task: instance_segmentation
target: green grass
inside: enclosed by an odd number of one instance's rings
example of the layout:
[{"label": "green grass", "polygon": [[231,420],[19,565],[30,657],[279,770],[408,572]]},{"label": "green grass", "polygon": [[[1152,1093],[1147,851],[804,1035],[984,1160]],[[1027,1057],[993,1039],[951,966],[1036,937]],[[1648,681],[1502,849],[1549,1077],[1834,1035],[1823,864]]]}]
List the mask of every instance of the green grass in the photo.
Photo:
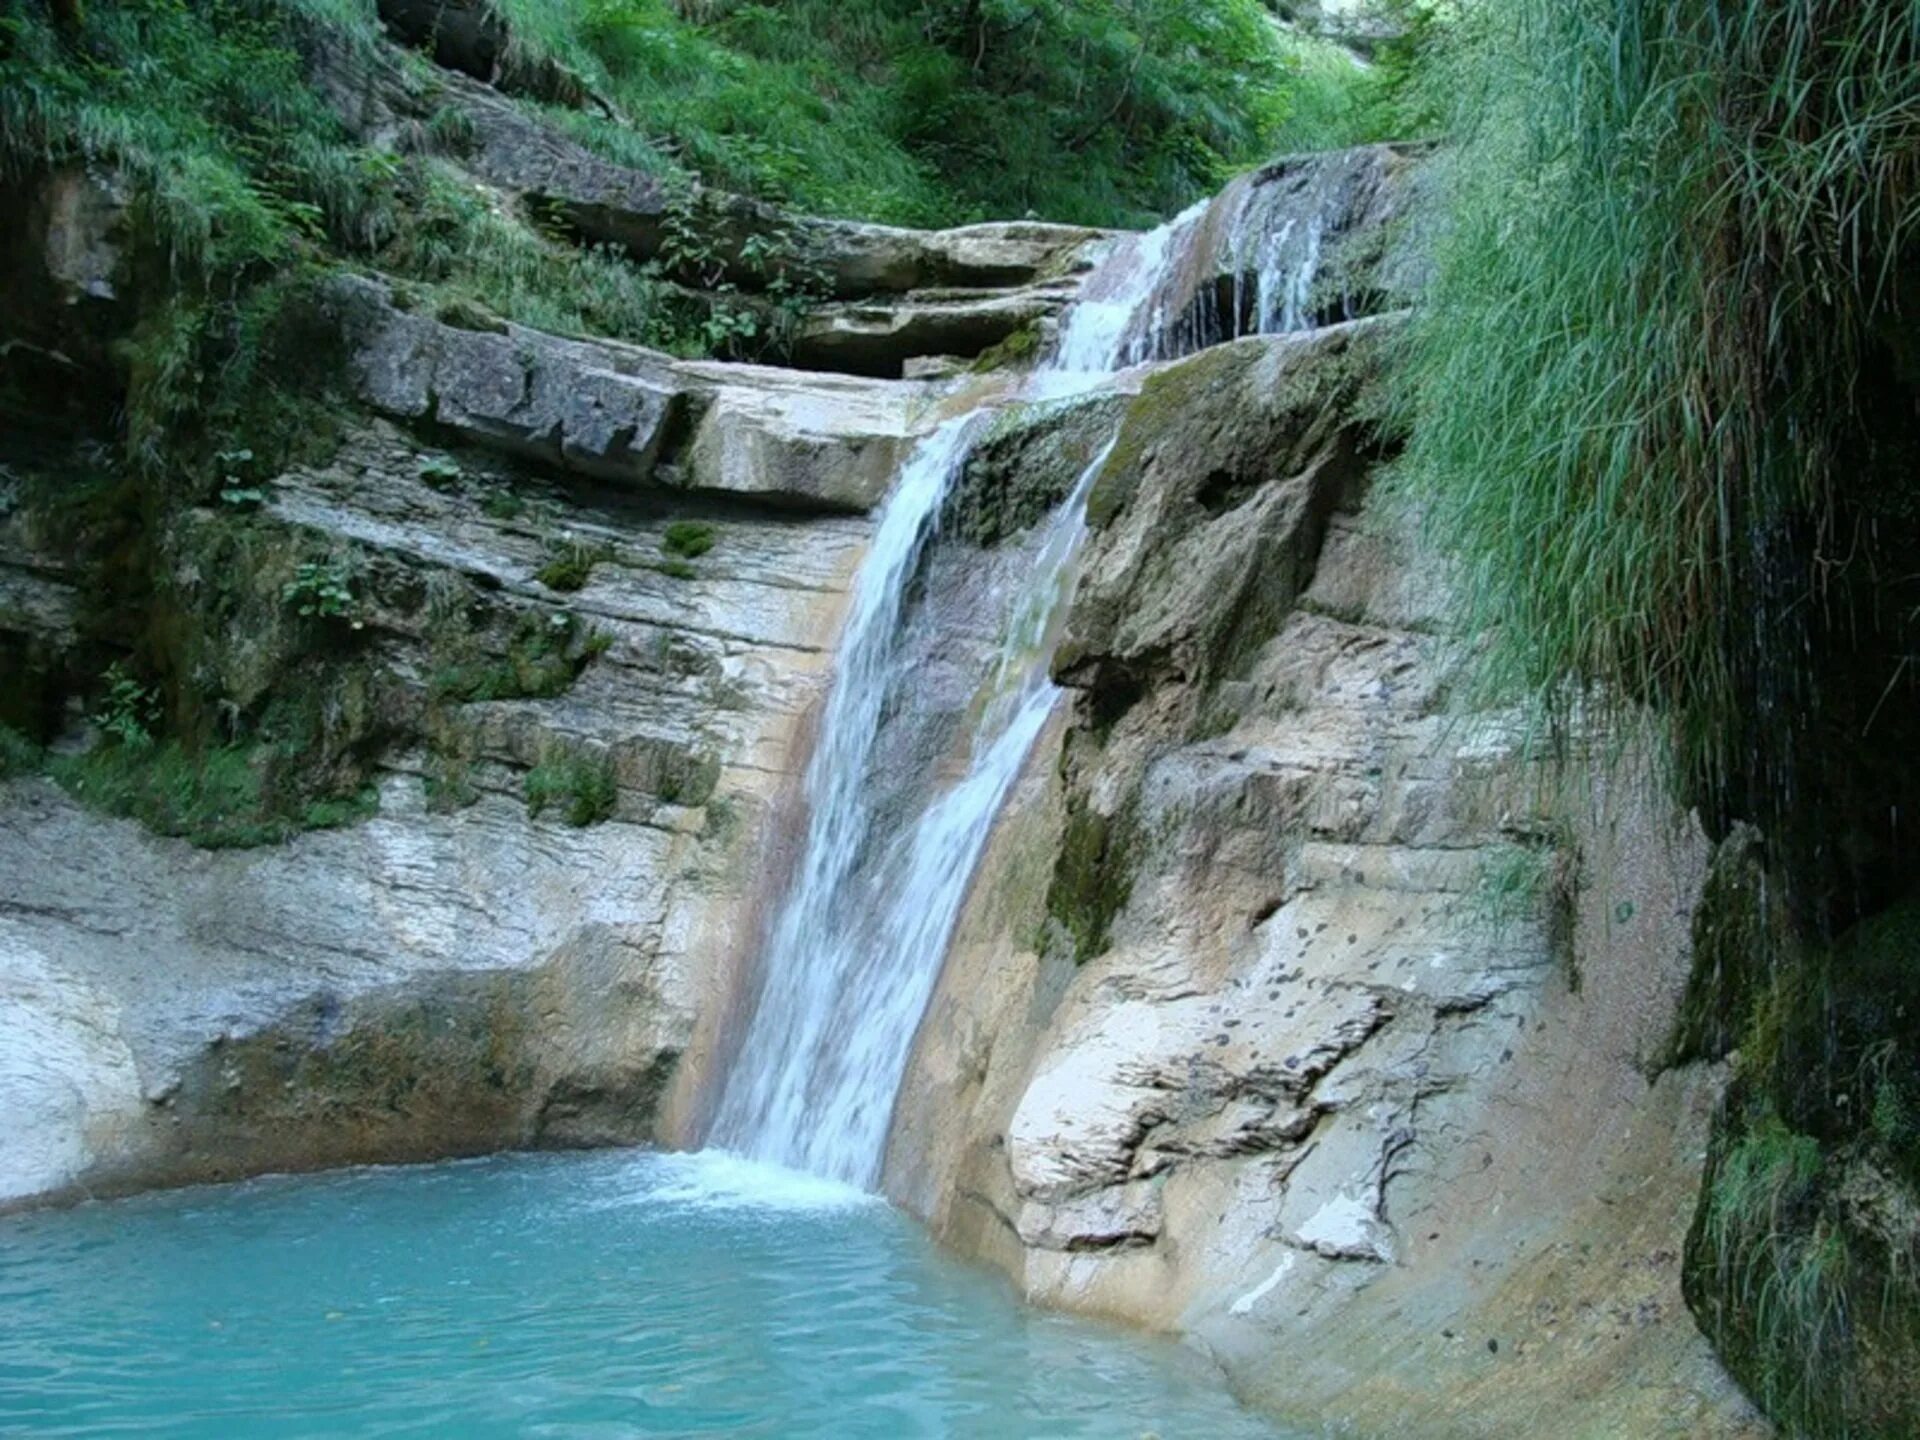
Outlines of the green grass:
[{"label": "green grass", "polygon": [[618,800],[617,780],[611,758],[603,754],[566,752],[552,755],[529,771],[523,784],[529,816],[536,818],[549,810],[556,810],[567,824],[579,829],[611,818]]},{"label": "green grass", "polygon": [[667,526],[662,539],[662,549],[669,554],[694,560],[708,553],[717,542],[718,534],[715,525],[703,521],[682,520],[672,522]]},{"label": "green grass", "polygon": [[0,725],[0,781],[38,772],[44,763],[44,755],[41,747],[28,736],[6,725]]},{"label": "green grass", "polygon": [[961,0],[706,0],[693,4],[656,0],[503,0],[499,8],[528,52],[559,62],[620,108],[631,128],[583,111],[555,115],[582,140],[627,163],[689,171],[714,184],[822,213],[910,224],[942,224],[1025,215],[1096,224],[1147,224],[1217,186],[1234,168],[1264,161],[1280,147],[1316,148],[1373,137],[1374,112],[1347,97],[1368,90],[1368,77],[1322,41],[1282,38],[1253,0],[1039,0],[1019,5]]},{"label": "green grass", "polygon": [[136,819],[158,833],[183,838],[204,849],[247,848],[278,843],[303,830],[346,826],[365,818],[377,809],[377,795],[369,787],[347,796],[311,796],[283,809],[263,784],[263,757],[258,747],[226,746],[196,751],[174,740],[134,746],[105,740],[82,754],[50,758],[47,772],[80,802],[109,814]]},{"label": "green grass", "polygon": [[535,574],[537,582],[556,592],[571,593],[581,590],[590,581],[594,568],[608,556],[605,548],[576,541],[567,541],[555,545],[549,558]]},{"label": "green grass", "polygon": [[1920,11],[1902,0],[1748,0],[1673,7],[1662,0],[1509,0],[1473,9],[1455,29],[1438,88],[1452,91],[1458,147],[1432,185],[1444,198],[1435,278],[1404,375],[1411,440],[1404,475],[1456,565],[1465,630],[1491,637],[1481,678],[1492,693],[1544,695],[1563,706],[1588,693],[1659,705],[1671,719],[1683,772],[1725,776],[1754,750],[1769,658],[1792,632],[1768,632],[1771,617],[1806,609],[1825,573],[1866,551],[1835,535],[1828,554],[1809,564],[1805,540],[1836,514],[1836,487],[1911,487],[1896,423],[1871,437],[1871,381],[1897,364],[1885,341],[1911,299],[1911,235],[1920,211]]}]

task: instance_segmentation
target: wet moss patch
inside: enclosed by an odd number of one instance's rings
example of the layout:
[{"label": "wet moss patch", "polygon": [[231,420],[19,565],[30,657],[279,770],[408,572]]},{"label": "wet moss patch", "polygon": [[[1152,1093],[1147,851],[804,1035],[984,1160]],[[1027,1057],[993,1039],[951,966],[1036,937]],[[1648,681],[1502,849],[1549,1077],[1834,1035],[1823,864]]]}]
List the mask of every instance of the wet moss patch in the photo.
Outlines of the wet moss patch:
[{"label": "wet moss patch", "polygon": [[1131,897],[1138,839],[1137,803],[1132,799],[1113,815],[1101,814],[1086,796],[1074,792],[1068,796],[1065,822],[1046,902],[1046,912],[1076,963],[1083,964],[1103,954],[1109,946],[1112,925]]}]

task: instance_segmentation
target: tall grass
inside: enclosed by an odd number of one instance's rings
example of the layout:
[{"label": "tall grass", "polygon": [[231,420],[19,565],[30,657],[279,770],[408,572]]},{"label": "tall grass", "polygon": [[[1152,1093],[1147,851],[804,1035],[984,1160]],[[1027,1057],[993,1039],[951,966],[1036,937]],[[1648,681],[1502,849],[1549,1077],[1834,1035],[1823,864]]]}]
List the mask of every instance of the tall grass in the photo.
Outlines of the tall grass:
[{"label": "tall grass", "polygon": [[1684,775],[1725,778],[1769,744],[1764,729],[1816,703],[1803,686],[1806,617],[1829,599],[1836,575],[1867,551],[1840,523],[1912,483],[1898,459],[1899,406],[1874,412],[1871,384],[1898,358],[1888,339],[1912,309],[1920,202],[1920,6],[1901,0],[1493,0],[1465,11],[1440,69],[1458,143],[1435,190],[1448,196],[1433,288],[1406,367],[1411,440],[1404,471],[1456,563],[1466,626],[1489,637],[1482,679],[1491,689],[1540,695],[1559,708],[1600,693],[1661,706],[1673,722]]}]

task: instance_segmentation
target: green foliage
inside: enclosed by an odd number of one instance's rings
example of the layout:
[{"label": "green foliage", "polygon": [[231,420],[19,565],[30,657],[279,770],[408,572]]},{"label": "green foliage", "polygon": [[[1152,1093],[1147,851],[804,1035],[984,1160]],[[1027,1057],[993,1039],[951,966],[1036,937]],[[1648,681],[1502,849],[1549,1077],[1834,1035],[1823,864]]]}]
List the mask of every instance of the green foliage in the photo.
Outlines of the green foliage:
[{"label": "green foliage", "polygon": [[547,234],[502,211],[444,160],[417,156],[398,161],[388,181],[395,215],[391,226],[366,253],[383,271],[425,284],[440,319],[472,330],[501,331],[506,320],[557,333],[608,336],[683,350],[687,347],[660,281],[611,247],[576,247],[565,235]]},{"label": "green foliage", "polygon": [[709,552],[717,542],[718,534],[716,527],[707,521],[680,520],[669,523],[662,538],[662,549],[668,553],[690,559],[698,558]]},{"label": "green foliage", "polygon": [[617,781],[611,756],[595,752],[560,751],[553,754],[529,771],[525,780],[525,793],[529,816],[536,818],[549,809],[557,809],[566,823],[579,829],[611,818],[618,799]]},{"label": "green foliage", "polygon": [[110,741],[130,751],[146,749],[153,744],[152,728],[160,719],[160,706],[157,694],[130,675],[117,661],[106,673],[102,680],[104,692],[98,708],[92,716],[93,722]]},{"label": "green foliage", "polygon": [[14,8],[0,23],[0,154],[8,171],[46,163],[97,161],[119,166],[132,182],[136,229],[159,238],[180,279],[210,285],[256,266],[287,264],[325,237],[346,238],[378,225],[379,196],[322,98],[307,81],[298,46],[317,15],[352,40],[371,35],[371,14],[317,0],[128,0],[88,7],[75,32],[68,36],[38,7]]},{"label": "green foliage", "polygon": [[429,681],[430,695],[437,701],[456,703],[531,698],[553,698],[568,691],[588,664],[606,652],[612,640],[605,632],[581,624],[575,616],[561,612],[545,617],[525,615],[516,628],[503,658],[449,664],[435,671]]},{"label": "green foliage", "polygon": [[577,592],[587,584],[596,565],[609,555],[605,547],[576,540],[564,540],[553,545],[550,559],[536,572],[535,578],[547,588],[564,593]]},{"label": "green foliage", "polygon": [[418,473],[422,481],[434,489],[451,489],[457,487],[463,478],[462,467],[449,456],[437,455],[423,459],[418,468]]},{"label": "green foliage", "polygon": [[482,513],[493,519],[507,521],[518,519],[526,513],[527,507],[526,502],[510,488],[493,488],[486,492],[481,505]]},{"label": "green foliage", "polygon": [[635,144],[632,132],[588,113],[557,116],[574,134],[626,163],[673,164],[714,184],[816,211],[916,225],[1034,214],[1098,224],[1146,224],[1216,186],[1233,167],[1267,159],[1279,142],[1314,147],[1361,139],[1362,109],[1336,103],[1344,88],[1365,89],[1367,75],[1322,41],[1284,40],[1256,0],[799,0],[777,6],[758,0],[710,0],[697,6],[658,0],[510,0],[501,11],[528,48],[567,66],[616,103],[643,135],[663,137],[650,152]]},{"label": "green foliage", "polygon": [[1686,1259],[1687,1299],[1735,1375],[1789,1433],[1830,1438],[1905,1433],[1920,1410],[1920,1063],[1908,1012],[1920,975],[1920,906],[1909,902],[1873,918],[1832,946],[1808,948],[1781,937],[1755,959],[1769,975],[1741,1029],[1734,1081],[1719,1121]]},{"label": "green foliage", "polygon": [[340,622],[355,632],[364,629],[365,621],[359,601],[355,594],[353,573],[344,562],[333,560],[300,563],[293,579],[286,582],[282,590],[282,598],[301,618]]},{"label": "green foliage", "polygon": [[1911,298],[1911,232],[1920,215],[1920,12],[1902,0],[1748,0],[1677,6],[1658,0],[1510,0],[1467,10],[1443,67],[1461,145],[1432,187],[1447,197],[1434,282],[1408,365],[1409,479],[1457,568],[1466,631],[1491,636],[1483,678],[1491,691],[1545,695],[1562,706],[1594,691],[1660,705],[1675,723],[1677,752],[1687,773],[1723,774],[1755,746],[1770,653],[1788,637],[1766,631],[1767,616],[1804,610],[1861,537],[1828,532],[1836,482],[1898,447],[1864,432],[1862,382],[1890,367],[1875,338]]},{"label": "green foliage", "polygon": [[9,726],[0,725],[0,781],[39,772],[44,762],[44,754],[41,747],[29,737]]},{"label": "green foliage", "polygon": [[132,746],[108,740],[79,755],[54,757],[47,766],[52,776],[78,800],[108,813],[137,819],[160,834],[182,837],[203,848],[244,848],[277,843],[304,829],[337,827],[360,820],[377,808],[377,796],[369,788],[345,797],[322,797],[306,801],[293,813],[281,812],[261,782],[264,754],[259,748],[227,746],[198,751],[174,740]]}]

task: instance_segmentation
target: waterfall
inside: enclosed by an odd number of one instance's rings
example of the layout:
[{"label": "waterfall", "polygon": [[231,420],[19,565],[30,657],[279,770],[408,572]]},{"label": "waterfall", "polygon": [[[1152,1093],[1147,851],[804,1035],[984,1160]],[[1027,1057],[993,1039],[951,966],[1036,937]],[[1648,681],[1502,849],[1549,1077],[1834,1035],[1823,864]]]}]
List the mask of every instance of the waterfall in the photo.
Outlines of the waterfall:
[{"label": "waterfall", "polygon": [[[859,573],[820,736],[806,776],[810,815],[802,859],[773,925],[761,963],[760,991],[715,1117],[710,1143],[760,1159],[868,1188],[877,1183],[897,1091],[970,882],[1002,802],[1060,696],[1048,671],[1086,531],[1086,498],[1108,454],[1098,454],[1034,539],[1029,565],[998,605],[997,640],[976,679],[985,699],[970,727],[957,780],[922,795],[930,775],[904,773],[876,750],[893,709],[919,680],[904,640],[914,587],[935,537],[942,503],[995,410],[985,407],[942,424],[913,452],[880,513],[871,552]],[[1190,323],[1197,294],[1215,288],[1198,278],[1232,250],[1232,285],[1242,273],[1238,251],[1251,244],[1259,290],[1248,328],[1296,328],[1302,321],[1318,255],[1319,222],[1313,222],[1313,261],[1302,264],[1285,236],[1270,244],[1242,232],[1255,211],[1245,190],[1196,207],[1156,231],[1112,240],[1064,317],[1049,356],[1016,398],[1046,401],[1087,393],[1129,367],[1206,344]]]}]

